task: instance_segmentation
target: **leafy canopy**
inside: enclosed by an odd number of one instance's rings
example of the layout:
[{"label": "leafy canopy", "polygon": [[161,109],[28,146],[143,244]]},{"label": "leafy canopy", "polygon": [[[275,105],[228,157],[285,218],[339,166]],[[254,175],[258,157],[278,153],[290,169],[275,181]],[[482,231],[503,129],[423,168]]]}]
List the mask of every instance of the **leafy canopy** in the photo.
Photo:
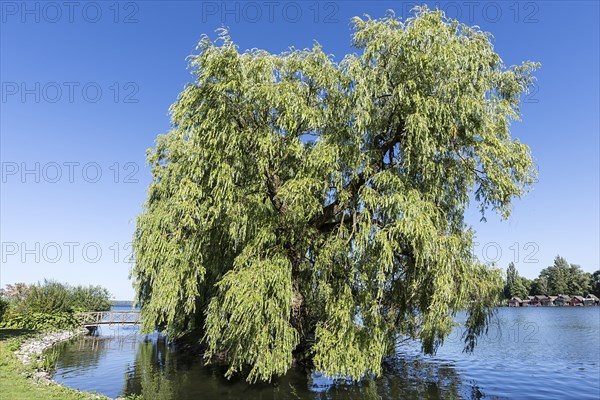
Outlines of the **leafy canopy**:
[{"label": "leafy canopy", "polygon": [[526,286],[527,280],[519,275],[515,265],[512,261],[507,269],[506,276],[506,283],[504,287],[504,295],[508,300],[514,297],[525,298],[528,294],[528,289]]},{"label": "leafy canopy", "polygon": [[592,274],[583,271],[579,265],[571,264],[564,258],[559,255],[555,257],[553,265],[542,270],[538,279],[542,280],[547,285],[536,288],[538,290],[546,288],[546,292],[534,293],[537,294],[558,294],[581,295],[585,296],[592,291],[593,279]]},{"label": "leafy canopy", "polygon": [[208,360],[217,355],[229,363],[228,376],[248,366],[248,381],[268,380],[287,371],[296,357],[331,376],[338,375],[359,379],[366,374],[380,374],[383,357],[393,353],[398,336],[420,338],[424,351],[432,354],[454,327],[452,316],[460,309],[468,310],[466,345],[471,350],[485,326],[503,281],[500,272],[482,265],[472,256],[473,233],[463,220],[471,196],[477,201],[483,215],[489,207],[505,218],[510,214],[512,198],[521,196],[535,179],[529,147],[510,137],[510,122],[519,118],[520,97],[532,83],[533,62],[508,68],[494,51],[488,34],[446,18],[441,12],[418,8],[414,17],[403,21],[391,14],[382,19],[354,18],[353,43],[359,54],[347,56],[338,64],[316,44],[312,49],[293,50],[277,55],[255,49],[241,53],[224,30],[215,44],[204,35],[190,61],[196,81],[185,88],[171,108],[173,130],[159,137],[148,157],[153,177],[144,211],[138,218],[134,242],[136,263],[132,271],[146,332],[158,327],[167,328],[171,338],[201,333]]}]

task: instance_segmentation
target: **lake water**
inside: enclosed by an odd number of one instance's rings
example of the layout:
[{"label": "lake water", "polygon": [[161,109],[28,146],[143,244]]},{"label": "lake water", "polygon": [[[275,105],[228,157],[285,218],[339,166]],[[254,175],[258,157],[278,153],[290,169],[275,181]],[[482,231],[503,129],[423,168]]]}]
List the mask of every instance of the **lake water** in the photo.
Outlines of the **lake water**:
[{"label": "lake water", "polygon": [[247,385],[242,378],[228,380],[223,377],[224,369],[216,366],[204,366],[200,357],[178,352],[157,336],[138,336],[136,327],[103,327],[98,336],[84,336],[62,344],[55,380],[65,385],[114,397],[136,393],[148,399],[262,399],[441,399],[456,398],[479,399],[600,399],[600,307],[499,308],[487,337],[482,338],[473,354],[462,353],[461,329],[457,329],[433,357],[419,354],[417,343],[408,343],[399,347],[398,356],[386,364],[385,372],[382,377],[357,384],[336,383],[315,374],[307,376],[296,369],[268,384]]}]

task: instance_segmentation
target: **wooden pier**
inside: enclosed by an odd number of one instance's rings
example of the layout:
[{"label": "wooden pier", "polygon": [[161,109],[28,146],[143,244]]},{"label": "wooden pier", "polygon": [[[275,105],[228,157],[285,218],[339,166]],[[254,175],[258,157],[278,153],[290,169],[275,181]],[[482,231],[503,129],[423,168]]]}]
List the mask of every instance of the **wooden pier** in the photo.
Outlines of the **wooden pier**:
[{"label": "wooden pier", "polygon": [[138,325],[141,323],[140,318],[140,311],[105,311],[103,312],[87,312],[75,314],[75,316],[78,320],[81,326],[86,328],[92,332],[102,325]]}]

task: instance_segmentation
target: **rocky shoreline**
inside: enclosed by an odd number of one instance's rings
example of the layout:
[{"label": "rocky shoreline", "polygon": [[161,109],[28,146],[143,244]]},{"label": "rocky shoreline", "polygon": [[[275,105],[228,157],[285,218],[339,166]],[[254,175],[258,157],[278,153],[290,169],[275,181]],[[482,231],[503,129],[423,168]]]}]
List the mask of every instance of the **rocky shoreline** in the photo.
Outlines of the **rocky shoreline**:
[{"label": "rocky shoreline", "polygon": [[[42,352],[60,342],[68,340],[76,336],[87,333],[87,329],[79,329],[77,330],[67,330],[55,332],[43,333],[33,338],[26,340],[15,353],[19,361],[25,365],[29,365],[35,361],[38,363],[42,361]],[[52,380],[48,371],[38,368],[37,368],[33,375],[33,377],[38,379],[45,384],[57,383]]]},{"label": "rocky shoreline", "polygon": [[[76,330],[66,330],[54,332],[44,333],[32,338],[25,340],[19,348],[14,352],[18,360],[25,365],[29,365],[33,362],[39,363],[43,361],[43,351],[59,343],[73,338],[88,333],[87,329],[81,328]],[[37,381],[45,385],[55,385],[65,387],[52,379],[49,372],[38,367],[31,377]],[[71,389],[87,396],[85,398],[96,399],[109,399],[111,398],[94,393],[80,391],[76,389]],[[125,400],[125,397],[118,397],[114,400]]]}]

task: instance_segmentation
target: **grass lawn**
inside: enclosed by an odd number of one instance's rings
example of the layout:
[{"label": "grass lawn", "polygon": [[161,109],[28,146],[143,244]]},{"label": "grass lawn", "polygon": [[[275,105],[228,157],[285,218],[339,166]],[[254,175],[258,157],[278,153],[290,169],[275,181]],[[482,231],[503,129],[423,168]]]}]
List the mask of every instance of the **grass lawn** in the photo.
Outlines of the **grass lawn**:
[{"label": "grass lawn", "polygon": [[35,335],[36,332],[23,330],[11,329],[0,329],[0,399],[3,400],[53,400],[63,399],[67,400],[78,399],[106,399],[108,398],[94,394],[81,392],[74,389],[64,387],[54,384],[46,385],[28,377],[34,372],[32,368],[24,365],[15,357],[14,352],[24,340]]}]

